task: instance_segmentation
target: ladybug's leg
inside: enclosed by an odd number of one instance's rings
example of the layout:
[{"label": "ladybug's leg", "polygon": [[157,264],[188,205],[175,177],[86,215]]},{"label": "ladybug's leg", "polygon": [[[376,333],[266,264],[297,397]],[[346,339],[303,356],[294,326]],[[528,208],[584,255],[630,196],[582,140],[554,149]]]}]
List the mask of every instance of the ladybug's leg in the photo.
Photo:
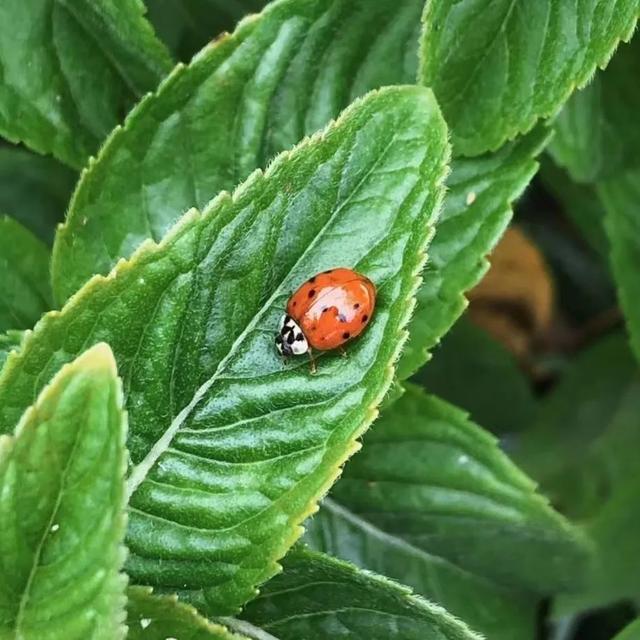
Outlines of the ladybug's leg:
[{"label": "ladybug's leg", "polygon": [[348,358],[348,354],[346,350],[343,346],[340,346],[339,349],[341,356],[341,357],[346,358]]},{"label": "ladybug's leg", "polygon": [[309,349],[308,354],[309,352],[310,364],[310,371],[312,375],[315,375],[317,371],[316,363],[311,349]]}]

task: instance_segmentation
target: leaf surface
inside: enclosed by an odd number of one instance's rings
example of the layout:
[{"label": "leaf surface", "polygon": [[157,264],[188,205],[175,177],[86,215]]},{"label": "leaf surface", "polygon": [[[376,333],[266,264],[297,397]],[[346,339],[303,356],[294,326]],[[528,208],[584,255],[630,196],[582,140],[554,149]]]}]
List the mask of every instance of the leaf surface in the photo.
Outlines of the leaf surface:
[{"label": "leaf surface", "polygon": [[122,408],[122,395],[112,354],[107,345],[96,346],[62,369],[20,420],[14,436],[0,436],[0,637],[30,640],[112,640],[124,637],[125,576],[120,572],[124,557],[123,539],[125,528],[125,418]]},{"label": "leaf surface", "polygon": [[640,38],[635,37],[628,45],[621,45],[606,70],[599,72],[588,86],[573,95],[554,122],[555,134],[549,149],[556,162],[567,169],[575,181],[582,182],[591,182],[612,177],[624,170],[640,164],[640,125],[637,121],[637,114],[640,110],[640,85],[637,81],[640,70]]},{"label": "leaf surface", "polygon": [[360,570],[350,564],[298,546],[289,553],[284,562],[284,572],[268,583],[259,597],[248,604],[241,616],[281,640],[324,640],[328,638],[347,638],[357,640],[481,640],[478,636],[442,608],[413,595],[410,590],[382,576]]},{"label": "leaf surface", "polygon": [[624,312],[631,341],[636,357],[640,360],[640,306],[637,302],[640,298],[640,279],[637,274],[640,263],[640,167],[626,172],[615,178],[599,183],[598,190],[606,211],[605,226],[611,250],[610,258],[620,303]]},{"label": "leaf surface", "polygon": [[10,329],[18,330],[30,328],[34,325],[41,315],[52,308],[52,297],[49,281],[49,251],[43,243],[12,218],[0,216],[0,333]]},{"label": "leaf surface", "polygon": [[575,88],[584,86],[597,67],[605,66],[619,41],[630,39],[640,11],[639,0],[578,0],[570,4],[562,0],[538,0],[531,2],[516,0],[431,0],[426,3],[422,36],[421,77],[424,84],[433,88],[451,130],[455,154],[475,156],[498,148],[505,142],[531,129],[538,119],[554,115]]},{"label": "leaf surface", "polygon": [[75,172],[50,157],[43,157],[23,149],[0,145],[0,210],[15,219],[50,246],[56,225],[62,221],[77,177]]},{"label": "leaf surface", "polygon": [[[201,589],[214,614],[232,612],[254,594],[254,588],[277,571],[276,563],[299,535],[299,525],[333,481],[341,465],[356,448],[355,440],[376,415],[375,408],[392,382],[393,364],[402,345],[425,249],[441,199],[448,152],[446,127],[430,91],[419,87],[397,87],[374,92],[352,106],[326,130],[277,158],[264,175],[257,171],[231,195],[222,192],[202,213],[190,212],[158,246],[147,242],[130,261],[119,264],[110,276],[93,278],[62,310],[44,317],[19,353],[9,355],[0,384],[0,430],[5,430],[41,383],[77,351],[98,340],[110,341],[125,382],[131,431],[128,444],[134,466],[130,479],[129,575],[140,583],[167,588]],[[283,364],[274,347],[274,335],[290,292],[312,275],[344,263],[370,276],[380,290],[375,314],[365,333],[349,349],[349,359],[332,354],[319,360],[319,374],[311,377],[306,361]]]},{"label": "leaf surface", "polygon": [[127,640],[165,640],[170,637],[176,640],[249,640],[246,636],[237,635],[221,625],[210,621],[200,615],[193,607],[179,601],[176,596],[154,595],[149,588],[139,587],[130,587],[128,591],[127,616]]},{"label": "leaf surface", "polygon": [[362,566],[403,580],[421,594],[442,606],[491,638],[532,638],[534,609],[537,595],[572,587],[584,571],[585,550],[582,538],[535,493],[533,483],[499,450],[494,439],[468,420],[463,412],[409,384],[405,395],[385,412],[366,438],[365,447],[350,463],[312,523],[306,538],[312,546]]},{"label": "leaf surface", "polygon": [[2,81],[0,85],[0,133],[13,142],[23,142],[39,153],[51,154],[73,167],[80,168],[89,155],[122,118],[136,99],[155,86],[171,67],[169,54],[157,38],[143,15],[144,9],[141,0],[122,0],[116,3],[105,0],[32,0],[4,0],[0,7],[0,58],[2,62]]},{"label": "leaf surface", "polygon": [[368,0],[288,0],[271,5],[259,16],[243,22],[232,36],[224,37],[203,50],[188,67],[179,66],[160,87],[157,93],[144,99],[129,116],[123,128],[115,131],[79,184],[72,200],[65,225],[57,235],[52,269],[55,295],[62,302],[95,273],[107,274],[121,257],[128,257],[148,237],[158,242],[185,211],[192,207],[203,208],[220,190],[230,190],[257,168],[264,168],[276,153],[289,148],[333,118],[356,97],[380,86],[415,81],[417,62],[417,30],[423,0],[385,0],[373,3]]}]

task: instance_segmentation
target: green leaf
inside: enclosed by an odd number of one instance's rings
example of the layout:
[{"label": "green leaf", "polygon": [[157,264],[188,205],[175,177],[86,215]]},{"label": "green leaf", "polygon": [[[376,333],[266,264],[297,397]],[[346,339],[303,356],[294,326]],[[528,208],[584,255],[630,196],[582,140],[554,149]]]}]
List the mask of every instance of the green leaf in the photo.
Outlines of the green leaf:
[{"label": "green leaf", "polygon": [[535,596],[575,586],[584,567],[585,551],[583,539],[535,493],[535,485],[515,467],[498,448],[494,439],[468,420],[463,412],[409,384],[405,395],[384,413],[367,437],[363,451],[352,460],[309,528],[308,541],[315,547],[351,561],[356,564],[403,580],[424,596],[440,604],[491,639],[532,638]]},{"label": "green leaf", "polygon": [[637,114],[640,110],[640,86],[637,80],[640,70],[640,38],[634,38],[629,45],[621,46],[605,71],[598,73],[588,86],[571,97],[554,123],[555,135],[550,146],[550,151],[556,162],[567,169],[575,181],[590,182],[614,176],[623,170],[640,164],[640,126],[637,122]]},{"label": "green leaf", "polygon": [[49,157],[42,157],[23,149],[0,146],[0,210],[14,218],[48,244],[52,243],[55,226],[62,221],[77,177],[76,173]]},{"label": "green leaf", "polygon": [[585,85],[597,67],[605,66],[620,40],[628,40],[633,32],[640,10],[639,0],[579,0],[569,4],[564,0],[538,0],[531,2],[512,0],[434,0],[427,2],[423,20],[421,77],[425,85],[433,88],[451,130],[455,153],[474,156],[498,148],[505,142],[531,129],[538,119],[555,115],[574,88]]},{"label": "green leaf", "polygon": [[505,146],[496,153],[472,159],[456,158],[452,164],[452,171],[447,183],[448,190],[443,211],[438,223],[437,232],[429,251],[429,263],[423,275],[424,281],[418,292],[416,310],[410,326],[410,338],[399,363],[398,374],[401,380],[410,377],[429,359],[431,350],[461,315],[467,304],[464,293],[478,283],[489,266],[486,256],[499,240],[512,217],[512,204],[522,193],[539,167],[535,159],[547,143],[550,134],[541,127],[527,136]]},{"label": "green leaf", "polygon": [[11,330],[4,334],[0,334],[0,370],[2,367],[10,352],[17,349],[21,344],[24,336],[26,332]]},{"label": "green leaf", "polygon": [[430,392],[470,413],[474,419],[495,433],[511,433],[519,431],[530,424],[535,418],[537,407],[529,381],[524,375],[512,353],[485,331],[471,323],[466,316],[445,336],[441,345],[434,353],[433,360],[414,377],[414,382],[418,382]]},{"label": "green leaf", "polygon": [[637,619],[625,628],[622,632],[615,636],[614,640],[637,640],[640,636],[640,619]]},{"label": "green leaf", "polygon": [[640,279],[638,275],[638,265],[640,265],[640,167],[599,184],[598,191],[606,211],[605,226],[611,248],[611,263],[621,305],[625,315],[632,346],[638,359],[640,359],[640,306],[637,302],[640,298]]},{"label": "green leaf", "polygon": [[249,14],[258,12],[267,4],[267,0],[194,0],[145,0],[150,21],[154,26],[159,36],[170,48],[180,60],[187,61],[199,50],[221,33],[231,31],[242,18]]},{"label": "green leaf", "polygon": [[383,85],[414,82],[417,64],[417,28],[423,0],[385,0],[373,3],[368,0],[288,0],[270,5],[261,16],[243,22],[236,32],[207,48],[187,67],[178,67],[153,96],[144,99],[128,117],[124,127],[113,132],[96,161],[84,175],[72,200],[65,225],[56,240],[52,270],[56,299],[64,301],[95,273],[107,274],[121,257],[127,257],[146,239],[160,240],[183,212],[194,206],[202,209],[221,189],[229,190],[258,167],[264,168],[272,157],[323,126],[356,97]]},{"label": "green leaf", "polygon": [[124,115],[136,99],[155,86],[171,67],[169,54],[154,34],[143,14],[144,10],[141,0],[122,0],[116,3],[106,0],[4,0],[0,6],[0,58],[2,62],[2,81],[0,85],[0,133],[13,142],[23,142],[39,153],[52,154],[69,165],[79,168]]},{"label": "green leaf", "polygon": [[231,632],[222,625],[214,623],[199,615],[194,608],[179,601],[176,596],[153,595],[151,589],[142,587],[132,587],[128,589],[127,622],[128,629],[127,640],[166,640],[170,637],[176,640],[247,640],[247,636],[241,636]]},{"label": "green leaf", "polygon": [[62,369],[20,420],[14,436],[0,436],[0,636],[4,638],[67,640],[112,640],[124,637],[125,576],[120,571],[124,558],[123,538],[125,529],[125,418],[122,408],[122,395],[113,357],[108,347],[104,344],[96,346]]},{"label": "green leaf", "polygon": [[328,638],[348,638],[352,640],[423,640],[427,639],[450,640],[482,640],[478,636],[444,610],[412,594],[410,590],[381,576],[362,571],[351,565],[319,553],[298,546],[288,554],[284,562],[284,572],[268,583],[259,597],[248,604],[242,616],[281,640],[324,640]]},{"label": "green leaf", "polygon": [[[392,382],[394,362],[402,345],[425,249],[442,196],[448,151],[446,127],[429,89],[401,86],[372,93],[355,103],[329,128],[274,160],[265,174],[257,171],[231,195],[222,192],[201,214],[192,210],[158,246],[147,242],[129,262],[121,262],[107,278],[95,277],[58,313],[46,315],[18,354],[10,354],[0,381],[0,431],[4,430],[38,388],[66,360],[95,340],[109,340],[125,381],[131,426],[129,446],[134,467],[130,477],[129,573],[136,582],[168,588],[201,589],[213,613],[232,612],[254,594],[254,588],[278,571],[276,562],[300,535],[299,525],[333,481],[341,465],[357,446],[355,440],[375,417],[375,408]],[[291,290],[310,276],[344,262],[370,276],[380,289],[376,313],[365,334],[349,349],[349,359],[332,354],[319,360],[319,375],[310,377],[307,362],[282,364],[272,340]]]},{"label": "green leaf", "polygon": [[0,333],[10,329],[26,329],[32,327],[41,315],[52,308],[52,298],[49,282],[49,251],[45,245],[17,222],[5,216],[0,218]]}]

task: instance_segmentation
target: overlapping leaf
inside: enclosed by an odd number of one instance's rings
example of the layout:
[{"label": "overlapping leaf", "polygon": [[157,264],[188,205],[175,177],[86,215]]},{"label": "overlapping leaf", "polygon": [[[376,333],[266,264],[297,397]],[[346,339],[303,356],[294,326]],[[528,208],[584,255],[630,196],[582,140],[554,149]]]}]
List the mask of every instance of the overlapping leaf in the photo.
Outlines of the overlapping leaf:
[{"label": "overlapping leaf", "polygon": [[257,168],[264,168],[275,153],[287,149],[325,124],[356,97],[383,85],[415,82],[417,62],[417,32],[423,0],[385,0],[373,3],[368,0],[288,0],[273,4],[258,17],[243,22],[232,36],[223,38],[203,50],[188,67],[178,67],[154,95],[142,101],[130,115],[123,129],[116,130],[82,179],[72,201],[66,224],[56,239],[53,267],[54,293],[62,302],[95,273],[106,274],[121,257],[128,257],[144,239],[160,240],[181,214],[193,206],[201,208],[222,189],[230,190]]},{"label": "overlapping leaf", "polygon": [[489,638],[531,638],[533,634],[533,609],[537,596],[576,585],[585,569],[586,550],[582,538],[534,492],[534,485],[499,451],[493,438],[473,424],[457,409],[409,385],[406,394],[383,414],[365,440],[363,451],[355,457],[311,524],[307,538],[312,545],[362,566],[403,580],[427,598],[442,605]]},{"label": "overlapping leaf", "polygon": [[122,394],[111,352],[106,345],[98,345],[62,369],[22,418],[13,436],[0,436],[0,618],[0,637],[28,640],[113,640],[124,637],[125,577],[120,571],[124,558],[122,543],[125,527],[125,419],[122,410]]},{"label": "overlapping leaf", "polygon": [[17,222],[11,218],[0,216],[0,333],[10,329],[17,330],[31,328],[41,315],[52,308],[52,297],[49,281],[49,251],[45,245]]},{"label": "overlapping leaf", "polygon": [[62,221],[78,175],[52,158],[43,157],[23,149],[0,146],[0,210],[18,221],[45,242],[51,244],[56,225]]},{"label": "overlapping leaf", "polygon": [[451,130],[455,153],[477,155],[497,148],[520,133],[528,131],[539,118],[549,117],[558,111],[574,88],[585,84],[597,67],[606,65],[619,41],[630,38],[640,12],[639,0],[580,0],[569,5],[563,0],[538,0],[531,2],[516,0],[497,0],[488,3],[484,0],[433,0],[426,3],[424,18],[422,80],[433,88]]},{"label": "overlapping leaf", "polygon": [[443,211],[438,223],[437,233],[429,251],[429,263],[423,275],[424,281],[418,292],[416,311],[411,324],[410,337],[399,364],[398,374],[401,379],[408,378],[428,360],[430,351],[461,315],[467,304],[464,293],[477,284],[488,268],[487,256],[498,241],[512,216],[512,204],[521,194],[539,167],[535,159],[548,141],[548,133],[542,128],[513,143],[508,144],[495,153],[472,159],[456,158],[452,164],[452,171],[447,182],[448,189]]},{"label": "overlapping leaf", "polygon": [[284,563],[284,572],[267,584],[259,597],[248,604],[241,616],[280,640],[324,640],[328,638],[348,638],[352,640],[422,640],[434,638],[445,640],[481,640],[478,636],[444,610],[412,594],[410,590],[381,576],[359,570],[353,566],[325,555],[298,547],[288,554]]},{"label": "overlapping leaf", "polygon": [[[355,439],[375,416],[375,407],[392,381],[392,365],[402,344],[424,251],[440,201],[448,151],[445,126],[430,91],[414,86],[377,91],[351,107],[335,125],[272,162],[265,176],[256,172],[231,196],[224,192],[200,214],[193,210],[158,246],[147,242],[130,261],[119,264],[108,278],[94,278],[59,312],[45,316],[18,354],[9,355],[0,383],[0,429],[5,431],[43,382],[76,353],[97,340],[109,340],[124,378],[131,424],[129,447],[132,459],[128,570],[134,580],[155,586],[201,590],[212,612],[232,611],[254,594],[254,587],[277,571],[276,562],[299,535],[298,523],[309,514],[355,446]],[[380,291],[374,319],[347,358],[321,358],[319,375],[310,378],[306,362],[283,365],[275,350],[272,337],[291,289],[318,272],[345,263],[372,277]]]},{"label": "overlapping leaf", "polygon": [[50,153],[71,166],[80,167],[103,139],[122,118],[138,97],[155,86],[171,67],[169,55],[144,18],[142,0],[122,0],[116,3],[105,0],[42,0],[27,2],[23,0],[4,0],[0,6],[0,59],[2,63],[2,78],[0,84],[0,134],[15,142],[23,142],[40,153]]}]

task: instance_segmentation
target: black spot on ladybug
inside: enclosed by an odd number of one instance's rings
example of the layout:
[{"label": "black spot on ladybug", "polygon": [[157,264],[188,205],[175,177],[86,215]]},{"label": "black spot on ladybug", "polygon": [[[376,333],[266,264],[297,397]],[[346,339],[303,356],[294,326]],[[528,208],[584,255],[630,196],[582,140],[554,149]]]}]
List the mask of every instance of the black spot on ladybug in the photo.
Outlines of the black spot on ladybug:
[{"label": "black spot on ladybug", "polygon": [[360,306],[360,304],[359,303],[355,303],[353,306],[354,309],[358,309]]},{"label": "black spot on ladybug", "polygon": [[315,283],[316,279],[315,277],[316,276],[312,277],[307,281],[312,284]]},{"label": "black spot on ladybug", "polygon": [[311,289],[308,294],[309,299],[314,297],[316,293],[315,289]]},{"label": "black spot on ladybug", "polygon": [[345,323],[347,320],[346,316],[344,314],[340,314],[339,313],[338,318],[341,323]]},{"label": "black spot on ladybug", "polygon": [[297,301],[294,300],[293,303],[294,308],[297,304]]},{"label": "black spot on ladybug", "polygon": [[362,318],[362,322],[363,324],[366,323],[369,317],[369,316],[365,314]]},{"label": "black spot on ladybug", "polygon": [[329,307],[325,307],[322,309],[322,313],[327,313],[325,312],[329,311]]},{"label": "black spot on ladybug", "polygon": [[350,333],[348,332],[344,332],[342,335],[343,339],[346,340],[350,338]]}]

